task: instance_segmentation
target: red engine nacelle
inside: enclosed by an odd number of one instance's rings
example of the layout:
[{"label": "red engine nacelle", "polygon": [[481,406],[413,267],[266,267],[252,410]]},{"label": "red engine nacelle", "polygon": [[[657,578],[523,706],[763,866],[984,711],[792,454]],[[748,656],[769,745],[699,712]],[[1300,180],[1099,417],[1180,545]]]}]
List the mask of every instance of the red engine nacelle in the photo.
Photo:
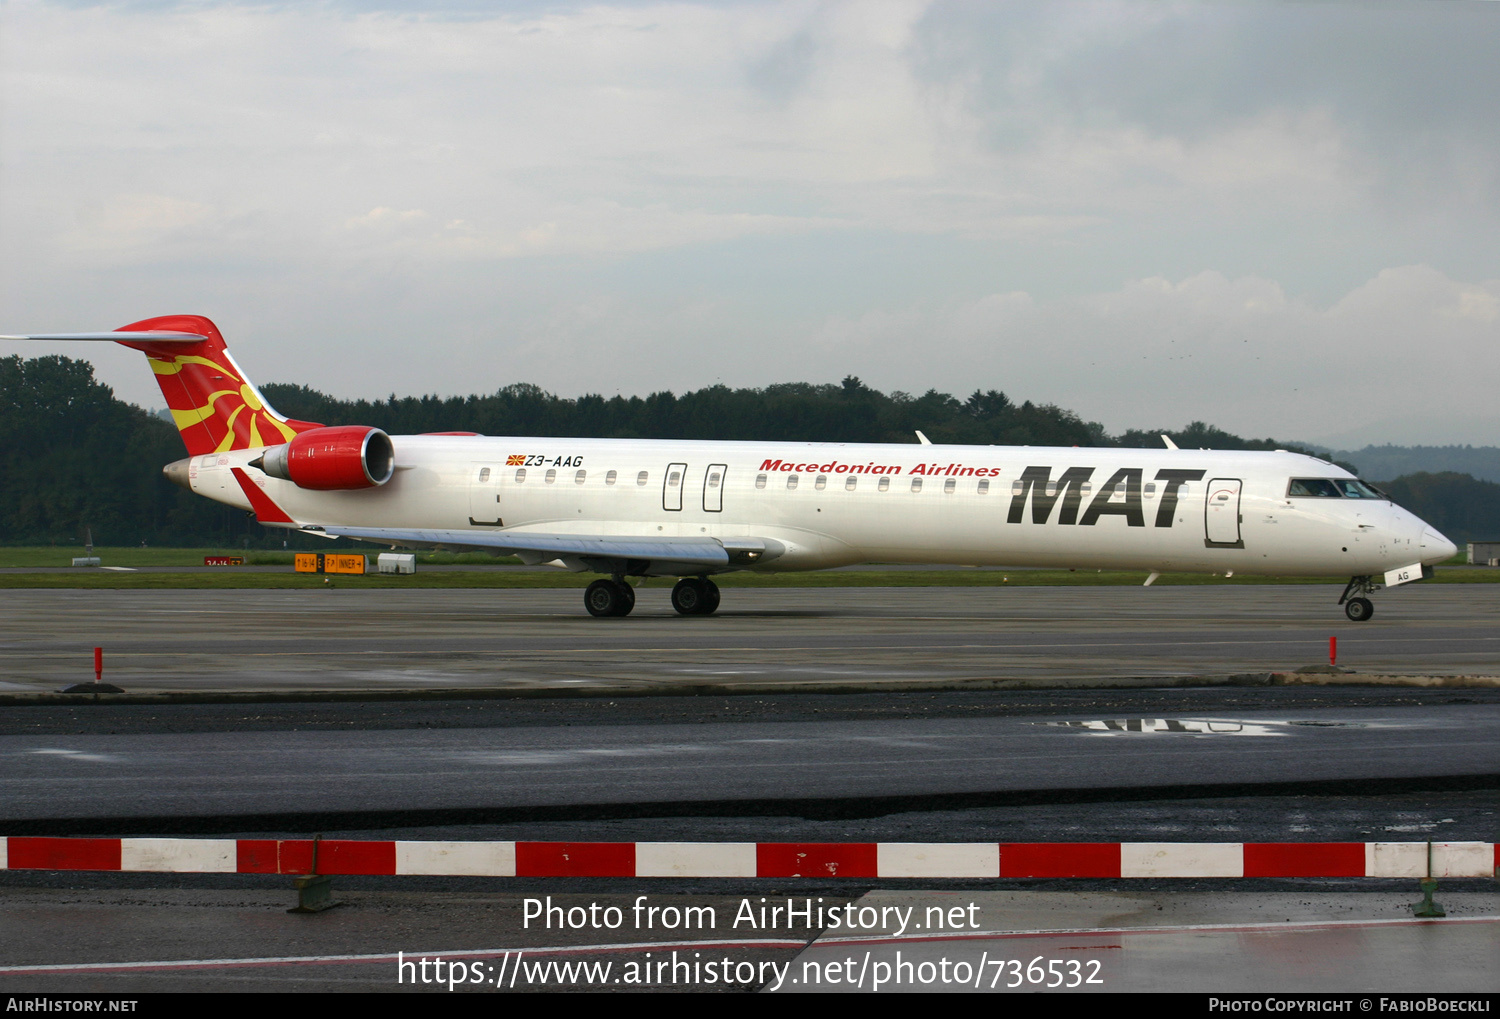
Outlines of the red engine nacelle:
[{"label": "red engine nacelle", "polygon": [[288,443],[271,448],[250,464],[270,476],[290,481],[304,489],[325,491],[362,489],[384,485],[394,473],[394,450],[389,436],[380,429],[367,426],[334,426],[316,428],[300,433]]}]

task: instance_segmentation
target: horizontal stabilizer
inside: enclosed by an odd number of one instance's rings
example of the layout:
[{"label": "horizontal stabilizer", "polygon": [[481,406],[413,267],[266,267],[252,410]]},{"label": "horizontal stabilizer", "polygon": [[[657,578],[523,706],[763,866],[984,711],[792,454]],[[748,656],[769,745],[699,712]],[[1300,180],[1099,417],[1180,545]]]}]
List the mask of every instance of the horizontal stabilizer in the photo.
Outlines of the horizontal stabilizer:
[{"label": "horizontal stabilizer", "polygon": [[524,532],[372,528],[328,525],[320,529],[327,535],[406,546],[480,550],[519,554],[540,554],[552,558],[593,558],[639,560],[702,567],[708,569],[729,567],[729,554],[721,543],[711,538],[671,538],[644,536],[602,536]]},{"label": "horizontal stabilizer", "polygon": [[199,334],[167,331],[112,331],[106,332],[12,335],[0,335],[0,340],[69,341],[105,341],[118,342],[124,340],[159,343],[200,343],[208,337]]}]

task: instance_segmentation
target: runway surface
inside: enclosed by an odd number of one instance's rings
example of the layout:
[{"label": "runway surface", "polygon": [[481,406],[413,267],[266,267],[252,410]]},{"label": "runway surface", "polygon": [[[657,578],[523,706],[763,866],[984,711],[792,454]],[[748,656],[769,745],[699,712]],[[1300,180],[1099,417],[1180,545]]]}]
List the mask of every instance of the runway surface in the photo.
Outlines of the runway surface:
[{"label": "runway surface", "polygon": [[386,812],[608,804],[730,803],[932,796],[1009,791],[1347,781],[1500,774],[1500,705],[1470,704],[1415,708],[1238,713],[1234,716],[955,718],[905,720],[476,728],[439,730],[283,731],[0,737],[0,819],[162,817],[316,813],[330,810]]},{"label": "runway surface", "polygon": [[896,685],[1017,677],[1072,682],[1111,677],[1169,678],[1290,670],[1327,661],[1329,636],[1339,637],[1339,663],[1362,671],[1426,675],[1500,674],[1500,585],[1413,586],[1380,594],[1373,621],[1350,624],[1335,604],[1340,587],[1334,585],[1164,588],[898,588],[733,590],[716,616],[684,618],[671,613],[665,587],[641,590],[635,615],[622,619],[588,618],[573,590],[261,591],[0,590],[0,694],[50,691],[92,677],[92,648],[104,647],[107,679],[129,691],[484,690],[710,688],[792,684]]},{"label": "runway surface", "polygon": [[[682,894],[655,888],[644,893],[551,894],[530,906],[524,893],[341,892],[342,907],[312,916],[288,916],[286,892],[159,889],[106,892],[0,889],[0,925],[24,926],[29,936],[0,942],[0,988],[13,993],[125,994],[155,991],[357,991],[452,993],[550,990],[805,991],[1099,991],[1332,993],[1484,995],[1497,989],[1500,895],[1482,892],[1444,894],[1449,917],[1434,923],[1411,918],[1408,891],[1258,893],[1131,889],[1108,891],[890,891],[821,895]],[[534,918],[544,905],[601,917],[616,909],[616,927],[549,928]],[[784,907],[764,926],[743,919],[763,903]],[[934,930],[931,924],[957,906],[963,929]],[[692,908],[695,924],[661,922],[669,909],[680,918]],[[856,928],[832,927],[825,919],[835,910]],[[811,920],[788,916],[787,898]],[[447,964],[462,964],[449,987]],[[430,961],[444,959],[442,980]],[[635,914],[642,901],[657,914]]]},{"label": "runway surface", "polygon": [[[934,893],[875,891],[859,899],[856,907],[881,918],[878,932],[828,930],[797,957],[777,991],[994,992],[1158,992],[1316,994],[1374,992],[1468,993],[1479,999],[1500,987],[1500,895],[1467,895],[1449,920],[1423,923],[1412,918],[1406,901],[1375,895],[1299,895],[1087,893],[1069,892]],[[985,930],[929,930],[897,927],[902,918],[919,924],[930,907],[971,903]]]},{"label": "runway surface", "polygon": [[[352,838],[751,841],[1381,841],[1493,839],[1500,758],[1500,690],[1351,687],[1170,687],[1185,677],[1282,670],[1326,661],[1328,636],[1339,636],[1340,663],[1376,673],[1500,675],[1500,584],[1389,591],[1369,624],[1348,624],[1334,604],[1338,587],[769,589],[727,592],[720,617],[683,619],[669,612],[665,587],[642,590],[636,616],[598,621],[583,614],[577,591],[0,591],[0,695],[51,690],[92,676],[92,647],[105,647],[106,677],[133,692],[267,693],[265,703],[8,705],[0,714],[0,833],[310,835]],[[838,902],[868,893],[870,883],[700,880],[347,878],[336,889],[349,905],[312,917],[288,917],[285,879],[251,875],[70,874],[0,873],[0,921],[29,923],[35,936],[11,941],[0,967],[142,962],[132,970],[0,972],[5,990],[397,989],[391,951],[562,949],[550,959],[602,958],[620,941],[653,942],[652,953],[702,951],[685,932],[538,932],[518,923],[526,894],[629,905],[639,893],[730,908],[743,896],[803,894]],[[1072,945],[1075,958],[1099,958],[1115,988],[1184,989],[1204,970],[1199,952],[1212,943],[1214,966],[1243,965],[1263,990],[1322,973],[1407,991],[1436,974],[1493,973],[1493,926],[1329,928],[1276,932],[1134,934],[1128,951],[1114,930],[1157,913],[1167,928],[1247,919],[1231,898],[1250,887],[1286,922],[1404,917],[1416,889],[1342,879],[1327,882],[1206,879],[1184,883],[1054,882],[1044,891],[976,881],[1007,941],[1036,955],[1055,942],[1011,936],[1046,925],[1024,919],[1076,908],[1034,896],[1086,889],[1097,935]],[[807,942],[821,932],[739,929],[713,950],[755,967],[759,988],[762,963],[828,963],[848,946]],[[888,685],[1007,677],[1074,683],[1136,676],[1142,689],[890,691]],[[1496,912],[1488,881],[1444,884],[1452,907],[1472,917]],[[899,882],[879,895],[937,900],[961,893],[953,882]],[[308,690],[412,695],[409,699],[296,702],[273,698]],[[688,686],[697,696],[584,696],[598,686],[643,695]],[[848,692],[813,694],[777,689],[812,681]],[[1186,889],[1207,895],[1203,909],[1162,896]],[[1338,894],[1309,912],[1319,891]]]}]

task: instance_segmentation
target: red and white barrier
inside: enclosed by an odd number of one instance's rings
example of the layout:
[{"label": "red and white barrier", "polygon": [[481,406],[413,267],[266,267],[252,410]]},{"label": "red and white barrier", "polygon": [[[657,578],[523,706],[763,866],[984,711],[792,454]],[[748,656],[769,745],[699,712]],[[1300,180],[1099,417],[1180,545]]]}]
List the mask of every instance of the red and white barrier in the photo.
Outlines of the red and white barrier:
[{"label": "red and white barrier", "polygon": [[[1313,877],[1423,878],[1429,874],[1429,843],[890,843],[486,842],[333,840],[319,841],[317,873],[331,875],[547,877],[1000,878]],[[0,837],[0,869],[306,875],[313,870],[313,840]],[[1500,861],[1495,842],[1432,842],[1430,875],[1439,878],[1496,876]]]}]

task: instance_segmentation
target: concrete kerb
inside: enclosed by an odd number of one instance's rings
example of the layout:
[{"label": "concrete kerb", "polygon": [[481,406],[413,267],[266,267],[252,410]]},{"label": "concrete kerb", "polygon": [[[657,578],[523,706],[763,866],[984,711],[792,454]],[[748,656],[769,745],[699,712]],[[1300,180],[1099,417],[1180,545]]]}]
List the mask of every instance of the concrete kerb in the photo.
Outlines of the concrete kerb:
[{"label": "concrete kerb", "polygon": [[953,680],[853,680],[845,682],[681,682],[577,683],[565,687],[544,685],[407,689],[333,689],[142,691],[85,698],[53,691],[0,693],[0,706],[80,704],[86,700],[122,704],[170,704],[507,699],[567,699],[613,697],[694,696],[762,696],[768,694],[847,694],[894,692],[961,692],[968,691],[1193,688],[1197,687],[1354,686],[1426,688],[1500,688],[1500,677],[1468,675],[1393,675],[1288,671],[1210,675],[1056,678],[1052,677],[999,677]]},{"label": "concrete kerb", "polygon": [[[329,878],[336,875],[567,878],[967,879],[1150,878],[1402,878],[1419,880],[1424,898],[1412,906],[1417,916],[1440,916],[1431,899],[1439,878],[1500,877],[1500,853],[1491,842],[1195,843],[776,843],[433,841],[285,839],[84,838],[0,836],[0,870],[253,874],[293,876],[299,895],[299,912],[314,912],[331,905]],[[316,884],[317,903],[307,897]]]}]

